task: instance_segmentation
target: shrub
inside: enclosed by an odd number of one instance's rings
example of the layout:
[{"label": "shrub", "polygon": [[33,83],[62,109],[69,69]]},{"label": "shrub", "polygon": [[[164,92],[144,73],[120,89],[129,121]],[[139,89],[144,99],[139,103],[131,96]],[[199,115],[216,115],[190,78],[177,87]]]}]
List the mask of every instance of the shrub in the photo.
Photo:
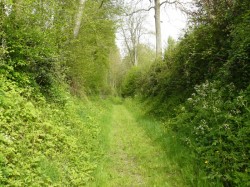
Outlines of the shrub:
[{"label": "shrub", "polygon": [[140,79],[139,78],[141,77],[141,73],[140,70],[135,67],[131,69],[127,74],[122,84],[121,93],[122,96],[124,97],[133,96],[135,95],[137,91],[138,85]]},{"label": "shrub", "polygon": [[88,107],[83,105],[80,101],[72,98],[62,88],[61,91],[69,97],[58,104],[52,102],[48,104],[42,94],[30,87],[23,88],[19,87],[17,83],[6,78],[0,74],[0,186],[82,186],[92,179],[97,160],[101,153],[99,149],[99,138],[100,128],[97,120],[102,111],[89,104]]},{"label": "shrub", "polygon": [[250,62],[249,64],[250,58],[249,52],[250,50],[250,34],[249,36],[250,30],[249,24],[250,18],[250,11],[248,11],[248,12],[243,15],[242,15],[241,19],[238,24],[234,25],[231,35],[232,36],[231,51],[229,58],[229,61],[226,67],[229,69],[228,78],[227,76],[228,81],[232,82],[236,85],[238,89],[245,89],[250,83]]},{"label": "shrub", "polygon": [[188,99],[185,105],[179,107],[178,113],[172,124],[172,128],[177,131],[184,141],[196,154],[197,163],[207,172],[207,178],[213,180],[219,179],[223,182],[224,186],[249,186],[250,177],[248,168],[250,167],[249,161],[250,129],[249,125],[250,119],[250,108],[248,104],[250,100],[249,94],[250,88],[243,92],[237,93],[233,84],[230,84],[223,87],[219,82],[207,82],[195,87],[196,92]]}]

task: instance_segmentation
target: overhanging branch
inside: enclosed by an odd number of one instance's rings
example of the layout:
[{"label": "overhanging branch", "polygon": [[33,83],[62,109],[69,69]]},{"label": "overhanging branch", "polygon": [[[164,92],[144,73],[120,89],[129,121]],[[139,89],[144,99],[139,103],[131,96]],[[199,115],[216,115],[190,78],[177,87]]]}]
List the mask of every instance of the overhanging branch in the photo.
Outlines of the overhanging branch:
[{"label": "overhanging branch", "polygon": [[170,2],[172,1],[165,0],[167,1],[162,1],[164,2],[160,3],[160,7],[161,6],[164,4],[179,4],[180,2],[178,0],[174,1]]},{"label": "overhanging branch", "polygon": [[155,8],[155,6],[152,6],[146,9],[139,9],[128,14],[126,14],[126,16],[130,16],[137,13],[145,11],[150,11],[150,10]]},{"label": "overhanging branch", "polygon": [[[137,13],[145,11],[143,12],[147,11],[150,11],[151,9],[155,9],[155,6],[150,6],[150,7],[143,9],[139,9],[132,12],[128,14],[126,14],[126,16],[130,16]],[[171,1],[167,0],[162,2],[161,1],[160,6],[161,6],[165,4],[170,4],[170,5],[174,4],[178,5],[182,4],[177,0],[175,1]]]}]

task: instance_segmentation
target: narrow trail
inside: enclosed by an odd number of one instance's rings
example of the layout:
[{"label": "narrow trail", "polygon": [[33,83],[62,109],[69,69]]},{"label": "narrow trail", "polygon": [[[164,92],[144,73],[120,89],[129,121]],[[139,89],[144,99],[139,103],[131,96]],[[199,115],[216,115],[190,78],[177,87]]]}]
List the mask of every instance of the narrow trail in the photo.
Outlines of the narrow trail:
[{"label": "narrow trail", "polygon": [[[137,186],[145,184],[145,178],[138,162],[137,161],[137,155],[133,153],[135,147],[139,146],[134,144],[139,142],[138,141],[140,131],[137,126],[134,126],[135,122],[133,118],[129,112],[128,112],[124,106],[119,105],[114,107],[114,111],[112,117],[112,126],[110,134],[110,151],[108,155],[110,159],[110,165],[109,169],[110,177],[110,183],[115,185],[122,184]],[[135,142],[135,138],[137,139]]]},{"label": "narrow trail", "polygon": [[[128,111],[124,105],[114,105],[110,126],[109,139],[109,146],[106,156],[105,163],[103,164],[101,174],[102,182],[100,182],[95,186],[126,187],[143,186],[147,187],[162,186],[183,186],[173,184],[173,179],[172,179],[173,173],[167,168],[171,168],[166,161],[166,157],[161,147],[156,145],[146,134],[143,128],[138,123],[130,111]],[[167,182],[171,180],[171,183]]]}]

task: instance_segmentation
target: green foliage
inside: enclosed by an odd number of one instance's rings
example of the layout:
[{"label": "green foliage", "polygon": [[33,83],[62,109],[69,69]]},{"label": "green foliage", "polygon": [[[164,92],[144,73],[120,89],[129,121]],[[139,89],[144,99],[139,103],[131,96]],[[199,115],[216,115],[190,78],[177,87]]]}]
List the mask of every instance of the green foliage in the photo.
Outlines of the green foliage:
[{"label": "green foliage", "polygon": [[198,178],[202,172],[206,174],[206,180],[213,186],[217,186],[219,180],[224,187],[235,186],[249,186],[249,138],[249,121],[250,113],[248,104],[249,100],[250,69],[249,68],[249,10],[250,4],[248,0],[238,1],[217,1],[213,0],[209,1],[202,0],[196,1],[197,9],[192,19],[193,23],[181,40],[175,43],[170,38],[168,48],[166,49],[163,62],[159,62],[152,65],[150,69],[141,73],[141,77],[134,76],[132,83],[137,82],[130,88],[133,88],[131,94],[141,95],[147,106],[145,110],[159,117],[164,121],[166,128],[172,130],[178,138],[190,151],[192,158],[188,164],[194,163],[192,170],[195,182],[191,184],[199,185]]},{"label": "green foliage", "polygon": [[203,11],[196,13],[200,16],[194,18],[197,24],[191,26],[184,36],[180,41],[175,43],[173,40],[169,39],[169,45],[165,52],[163,63],[154,64],[149,71],[145,73],[145,76],[142,81],[141,85],[142,95],[148,97],[158,97],[161,103],[168,102],[166,98],[174,97],[185,90],[185,94],[182,94],[181,102],[185,100],[189,94],[191,94],[195,85],[203,83],[205,80],[222,79],[227,84],[233,82],[238,89],[245,88],[249,85],[249,52],[249,37],[247,33],[249,33],[249,10],[248,12],[249,3],[245,2],[237,3],[231,6],[225,4],[225,2],[218,2],[210,3],[202,0],[198,6],[205,6]]},{"label": "green foliage", "polygon": [[164,60],[167,64],[168,62],[168,66],[171,66],[174,60],[173,58],[174,58],[175,51],[177,43],[172,37],[169,37],[168,40],[168,46],[165,51],[164,56]]},{"label": "green foliage", "polygon": [[104,110],[102,104],[97,106],[93,103],[83,102],[78,98],[73,98],[66,90],[69,86],[65,80],[74,80],[88,92],[95,93],[104,87],[107,91],[107,74],[109,66],[109,57],[111,49],[114,45],[114,22],[110,16],[115,12],[109,10],[113,6],[111,1],[87,1],[84,11],[83,22],[79,38],[73,40],[73,29],[75,25],[75,16],[78,11],[79,1],[75,0],[52,1],[48,0],[40,1],[31,0],[21,1],[0,1],[0,186],[83,186],[93,178],[97,162],[102,155],[101,146],[99,121]]},{"label": "green foliage", "polygon": [[70,57],[67,64],[70,67],[68,75],[71,81],[72,91],[75,92],[83,90],[87,93],[91,94],[95,94],[105,92],[107,86],[108,72],[110,65],[110,61],[109,57],[115,47],[115,25],[109,10],[108,6],[111,10],[115,8],[110,5],[108,0],[105,2],[104,7],[100,7],[100,2],[87,1],[85,5],[83,20],[83,26],[79,33],[78,37],[69,46],[71,52],[69,55]]},{"label": "green foliage", "polygon": [[248,155],[250,136],[249,126],[250,114],[250,109],[248,105],[250,97],[249,96],[249,88],[244,92],[239,93],[235,92],[235,88],[232,84],[222,87],[219,82],[207,82],[195,87],[196,92],[187,100],[186,104],[179,107],[178,112],[171,125],[173,129],[177,132],[185,144],[195,152],[197,161],[195,162],[207,172],[207,178],[212,180],[216,179],[220,179],[225,186],[249,186],[249,153]]},{"label": "green foliage", "polygon": [[141,92],[136,90],[137,87],[140,87],[141,81],[143,81],[143,74],[148,71],[155,60],[155,53],[150,47],[143,44],[139,44],[137,47],[138,66],[134,66],[131,62],[130,56],[128,55],[123,58],[122,63],[121,63],[119,68],[122,70],[121,75],[123,79],[121,86],[120,94],[123,96],[129,96],[136,95],[134,94]]},{"label": "green foliage", "polygon": [[[87,1],[85,5],[79,37],[75,41],[73,38],[73,30],[75,26],[75,16],[78,11],[79,1],[63,1],[53,2],[46,0],[38,3],[34,0],[29,1],[1,2],[1,19],[0,23],[1,31],[0,49],[1,61],[0,66],[5,68],[5,72],[9,73],[9,77],[23,85],[22,77],[27,77],[32,85],[38,85],[43,93],[50,96],[53,91],[53,85],[64,82],[66,77],[71,82],[72,90],[81,89],[89,93],[97,93],[107,88],[107,79],[109,64],[109,55],[114,46],[115,32],[115,25],[112,16],[115,12],[114,6],[110,1],[100,2]],[[11,67],[11,70],[5,67]],[[113,7],[114,11],[110,11]]]},{"label": "green foliage", "polygon": [[121,93],[123,97],[134,96],[136,94],[138,86],[138,79],[139,79],[141,75],[140,73],[140,69],[135,67],[133,67],[127,74],[124,80],[123,80]]},{"label": "green foliage", "polygon": [[246,13],[242,15],[239,19],[240,21],[234,25],[231,34],[232,38],[231,49],[229,59],[229,63],[227,66],[229,70],[228,77],[228,81],[234,82],[234,83],[237,87],[241,89],[245,89],[250,83],[249,81],[250,79],[250,65],[249,63],[250,59],[249,55],[250,47],[250,38],[249,34],[250,30],[249,26],[250,16],[250,11],[247,11]]},{"label": "green foliage", "polygon": [[69,97],[63,107],[56,104],[49,104],[45,102],[45,98],[36,91],[35,99],[31,99],[32,88],[22,88],[16,83],[1,76],[0,79],[0,157],[0,185],[9,186],[83,186],[93,178],[93,173],[96,167],[96,163],[101,155],[99,138],[100,128],[97,117],[102,115],[102,110],[100,105],[98,110],[92,103],[87,105],[81,102],[77,99],[72,98],[64,91],[65,97]]},{"label": "green foliage", "polygon": [[62,47],[70,37],[68,34],[72,26],[72,21],[70,22],[69,18],[74,16],[74,2],[70,2],[64,1],[64,3],[58,2],[52,3],[49,1],[45,1],[38,3],[33,0],[30,1],[9,1],[1,2],[1,14],[4,14],[1,17],[1,43],[1,60],[0,65],[1,69],[1,73],[7,73],[9,78],[16,81],[23,86],[27,85],[27,81],[29,81],[28,86],[34,86],[38,85],[44,94],[49,94],[50,89],[55,82],[62,82],[64,79],[65,64],[63,61],[65,52]]},{"label": "green foliage", "polygon": [[118,93],[120,93],[121,84],[124,76],[125,74],[126,68],[124,67],[124,63],[121,62],[120,52],[119,51],[118,47],[114,47],[112,51],[109,56],[110,65],[109,70],[108,78],[108,82],[111,88],[111,93],[114,97],[114,95],[118,95]]},{"label": "green foliage", "polygon": [[153,50],[148,46],[144,44],[140,44],[137,46],[138,58],[138,67],[142,69],[146,69],[145,70],[149,68],[155,60],[155,51]]}]

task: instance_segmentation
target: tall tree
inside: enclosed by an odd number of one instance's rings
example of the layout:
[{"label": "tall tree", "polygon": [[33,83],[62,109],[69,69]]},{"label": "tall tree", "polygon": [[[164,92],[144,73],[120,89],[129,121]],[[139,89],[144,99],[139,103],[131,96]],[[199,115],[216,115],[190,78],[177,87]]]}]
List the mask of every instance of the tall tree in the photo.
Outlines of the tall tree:
[{"label": "tall tree", "polygon": [[130,60],[132,63],[132,65],[137,66],[138,64],[138,46],[140,43],[140,39],[141,37],[144,33],[143,23],[145,16],[142,14],[139,14],[135,15],[131,15],[127,17],[126,18],[123,23],[123,26],[121,27],[122,35],[124,39],[124,42],[130,58]]},{"label": "tall tree", "polygon": [[154,0],[155,2],[154,11],[155,9],[155,23],[156,39],[156,55],[157,59],[161,58],[162,56],[162,45],[161,30],[160,13],[161,12],[160,9],[161,5],[160,0]]},{"label": "tall tree", "polygon": [[84,7],[85,1],[87,0],[79,0],[79,9],[76,16],[76,19],[74,31],[74,37],[75,39],[78,35],[81,25],[82,18]]},{"label": "tall tree", "polygon": [[[178,0],[170,1],[172,0],[167,0],[163,1],[159,0],[154,0],[153,4],[152,5],[152,0],[149,0],[150,4],[147,8],[138,9],[128,14],[129,15],[130,15],[141,12],[142,11],[149,11],[152,9],[154,9],[155,13],[154,17],[155,21],[155,25],[156,43],[156,59],[162,59],[162,44],[161,27],[161,7],[166,4],[171,5],[181,5],[180,1]],[[145,0],[141,0],[140,2],[146,2]]]}]

